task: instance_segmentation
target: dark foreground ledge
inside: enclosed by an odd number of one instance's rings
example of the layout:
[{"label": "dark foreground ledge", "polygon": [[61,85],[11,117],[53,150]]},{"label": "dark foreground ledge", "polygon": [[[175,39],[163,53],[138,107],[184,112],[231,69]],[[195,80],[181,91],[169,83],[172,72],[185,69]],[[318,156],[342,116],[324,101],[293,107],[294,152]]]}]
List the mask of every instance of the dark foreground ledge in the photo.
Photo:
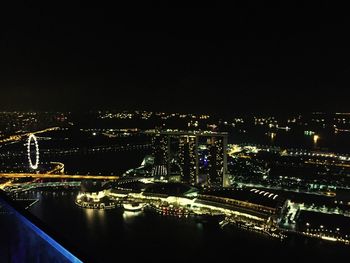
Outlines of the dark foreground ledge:
[{"label": "dark foreground ledge", "polygon": [[56,231],[50,228],[37,218],[32,215],[13,201],[0,190],[0,254],[1,262],[77,262],[75,263],[86,261],[90,262],[78,249],[68,242]]}]

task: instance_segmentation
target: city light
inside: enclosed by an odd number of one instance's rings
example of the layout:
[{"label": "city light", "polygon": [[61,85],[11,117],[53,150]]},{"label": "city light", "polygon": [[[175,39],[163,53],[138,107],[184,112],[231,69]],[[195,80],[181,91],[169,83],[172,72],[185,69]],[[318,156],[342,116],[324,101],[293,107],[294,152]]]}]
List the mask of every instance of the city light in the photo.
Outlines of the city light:
[{"label": "city light", "polygon": [[[350,245],[348,230],[342,221],[348,222],[350,213],[346,206],[350,201],[337,192],[341,189],[346,192],[350,187],[347,176],[350,172],[350,155],[345,152],[340,153],[317,147],[301,147],[285,143],[285,137],[299,135],[311,137],[315,145],[321,137],[312,131],[320,131],[308,123],[314,122],[323,125],[327,120],[321,116],[306,120],[296,115],[283,120],[271,116],[248,118],[242,117],[216,121],[213,117],[205,118],[201,115],[158,112],[148,113],[142,111],[115,113],[101,111],[93,117],[100,121],[138,123],[134,120],[153,118],[152,122],[159,121],[161,125],[155,128],[134,126],[113,126],[79,127],[74,121],[60,128],[47,129],[43,127],[30,133],[28,128],[0,136],[1,150],[0,189],[7,194],[13,196],[32,194],[40,195],[49,189],[56,200],[62,198],[56,192],[67,195],[68,190],[74,198],[73,204],[88,211],[90,221],[108,216],[105,210],[121,210],[125,223],[134,224],[132,218],[140,220],[150,213],[179,220],[192,217],[201,223],[218,218],[219,229],[230,226],[265,235],[282,241],[291,234]],[[115,162],[102,163],[101,168],[92,170],[86,168],[91,166],[76,164],[77,169],[72,172],[72,159],[95,161],[91,156],[96,157],[96,162],[100,162],[98,156],[113,156]],[[119,173],[119,162],[129,163],[122,157],[134,153],[143,157],[135,161],[135,166],[128,167]],[[243,131],[248,135],[259,133],[261,141],[248,140],[238,143],[235,136]],[[42,203],[38,198],[31,201],[28,197],[26,208],[33,210]],[[37,121],[32,114],[23,114],[24,122],[34,126]],[[166,120],[183,123],[182,128],[164,125]],[[17,145],[23,145],[24,138],[27,149],[26,153],[17,150]],[[199,129],[214,124],[216,131]],[[42,133],[39,157],[38,133]],[[9,130],[19,124],[9,123]],[[73,140],[79,131],[79,142]],[[58,117],[62,123],[69,119]],[[191,129],[184,128],[189,122]]]},{"label": "city light", "polygon": [[318,135],[313,135],[313,140],[314,144],[318,144],[317,143],[320,138]]}]

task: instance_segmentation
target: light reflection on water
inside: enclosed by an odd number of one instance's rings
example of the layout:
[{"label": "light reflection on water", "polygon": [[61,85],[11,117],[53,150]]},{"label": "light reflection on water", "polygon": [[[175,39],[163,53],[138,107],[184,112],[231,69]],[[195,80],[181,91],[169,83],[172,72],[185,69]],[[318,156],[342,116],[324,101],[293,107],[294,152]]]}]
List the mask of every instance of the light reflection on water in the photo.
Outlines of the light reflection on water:
[{"label": "light reflection on water", "polygon": [[94,210],[92,209],[85,209],[83,210],[87,220],[87,223],[91,225],[93,223],[94,217]]},{"label": "light reflection on water", "polygon": [[124,222],[128,223],[132,222],[135,218],[136,217],[140,216],[142,213],[142,211],[125,211],[124,210],[123,215]]},{"label": "light reflection on water", "polygon": [[203,224],[199,222],[196,224],[197,229],[202,230],[203,228]]}]

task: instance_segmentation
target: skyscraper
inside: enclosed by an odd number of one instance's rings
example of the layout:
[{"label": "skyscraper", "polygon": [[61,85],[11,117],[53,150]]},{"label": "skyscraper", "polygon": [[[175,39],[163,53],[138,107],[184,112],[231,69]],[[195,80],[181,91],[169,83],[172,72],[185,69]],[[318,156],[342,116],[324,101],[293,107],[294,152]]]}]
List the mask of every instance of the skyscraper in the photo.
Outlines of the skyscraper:
[{"label": "skyscraper", "polygon": [[152,137],[152,148],[154,159],[154,165],[167,165],[168,161],[168,136],[158,133]]},{"label": "skyscraper", "polygon": [[[193,185],[196,184],[201,184],[211,186],[228,186],[227,171],[227,155],[226,151],[227,147],[227,133],[194,131],[155,131],[153,139],[153,152],[155,160],[154,164],[166,167],[168,177],[174,175],[179,175],[182,181]],[[205,157],[208,162],[208,168],[200,171],[199,156],[199,143],[203,144],[208,151]],[[162,176],[164,176],[164,168],[160,169],[163,171]]]},{"label": "skyscraper", "polygon": [[227,170],[227,163],[225,160],[225,154],[226,156],[225,149],[225,137],[212,137],[208,139],[209,159],[209,170],[208,185],[211,186],[223,186],[224,182],[224,176]]},{"label": "skyscraper", "polygon": [[179,139],[179,146],[178,151],[179,161],[182,171],[182,181],[183,181],[190,184],[197,184],[198,182],[198,140],[196,136],[192,136],[182,135]]}]

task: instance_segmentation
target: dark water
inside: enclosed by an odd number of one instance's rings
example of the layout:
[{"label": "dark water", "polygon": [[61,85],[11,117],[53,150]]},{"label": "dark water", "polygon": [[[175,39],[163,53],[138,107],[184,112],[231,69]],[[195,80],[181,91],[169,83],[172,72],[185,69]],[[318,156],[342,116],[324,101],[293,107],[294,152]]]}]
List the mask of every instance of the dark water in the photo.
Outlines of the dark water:
[{"label": "dark water", "polygon": [[37,197],[41,200],[28,210],[46,223],[60,232],[68,241],[82,249],[82,252],[95,261],[102,262],[117,262],[122,258],[130,258],[130,260],[142,260],[157,262],[187,262],[191,259],[206,262],[210,261],[223,260],[229,257],[233,259],[239,257],[245,257],[250,260],[261,260],[267,257],[270,261],[275,262],[286,259],[301,260],[316,260],[320,262],[350,257],[350,248],[316,240],[298,239],[294,238],[281,242],[256,233],[248,232],[231,227],[220,228],[215,222],[209,223],[203,223],[192,218],[184,218],[168,217],[146,212],[139,213],[125,212],[121,209],[108,210],[104,211],[78,208],[74,203],[76,192],[30,192],[21,197]]},{"label": "dark water", "polygon": [[318,133],[319,139],[316,144],[313,140],[313,136],[304,135],[303,131],[294,131],[296,132],[281,130],[277,131],[275,137],[273,138],[266,133],[266,131],[256,130],[251,131],[247,131],[246,133],[241,133],[235,132],[230,134],[229,138],[229,142],[234,143],[248,143],[266,145],[270,145],[289,148],[295,148],[313,150],[317,150],[330,151],[340,153],[350,153],[350,133],[344,132],[337,133],[331,132],[322,131]]},{"label": "dark water", "polygon": [[120,175],[129,169],[138,167],[142,164],[143,159],[148,152],[146,151],[139,152],[133,151],[124,151],[126,152],[108,153],[104,153],[93,155],[72,156],[56,158],[61,162],[65,164],[65,172],[68,174],[74,174],[77,172],[81,174],[97,174],[110,175],[108,174]]}]

